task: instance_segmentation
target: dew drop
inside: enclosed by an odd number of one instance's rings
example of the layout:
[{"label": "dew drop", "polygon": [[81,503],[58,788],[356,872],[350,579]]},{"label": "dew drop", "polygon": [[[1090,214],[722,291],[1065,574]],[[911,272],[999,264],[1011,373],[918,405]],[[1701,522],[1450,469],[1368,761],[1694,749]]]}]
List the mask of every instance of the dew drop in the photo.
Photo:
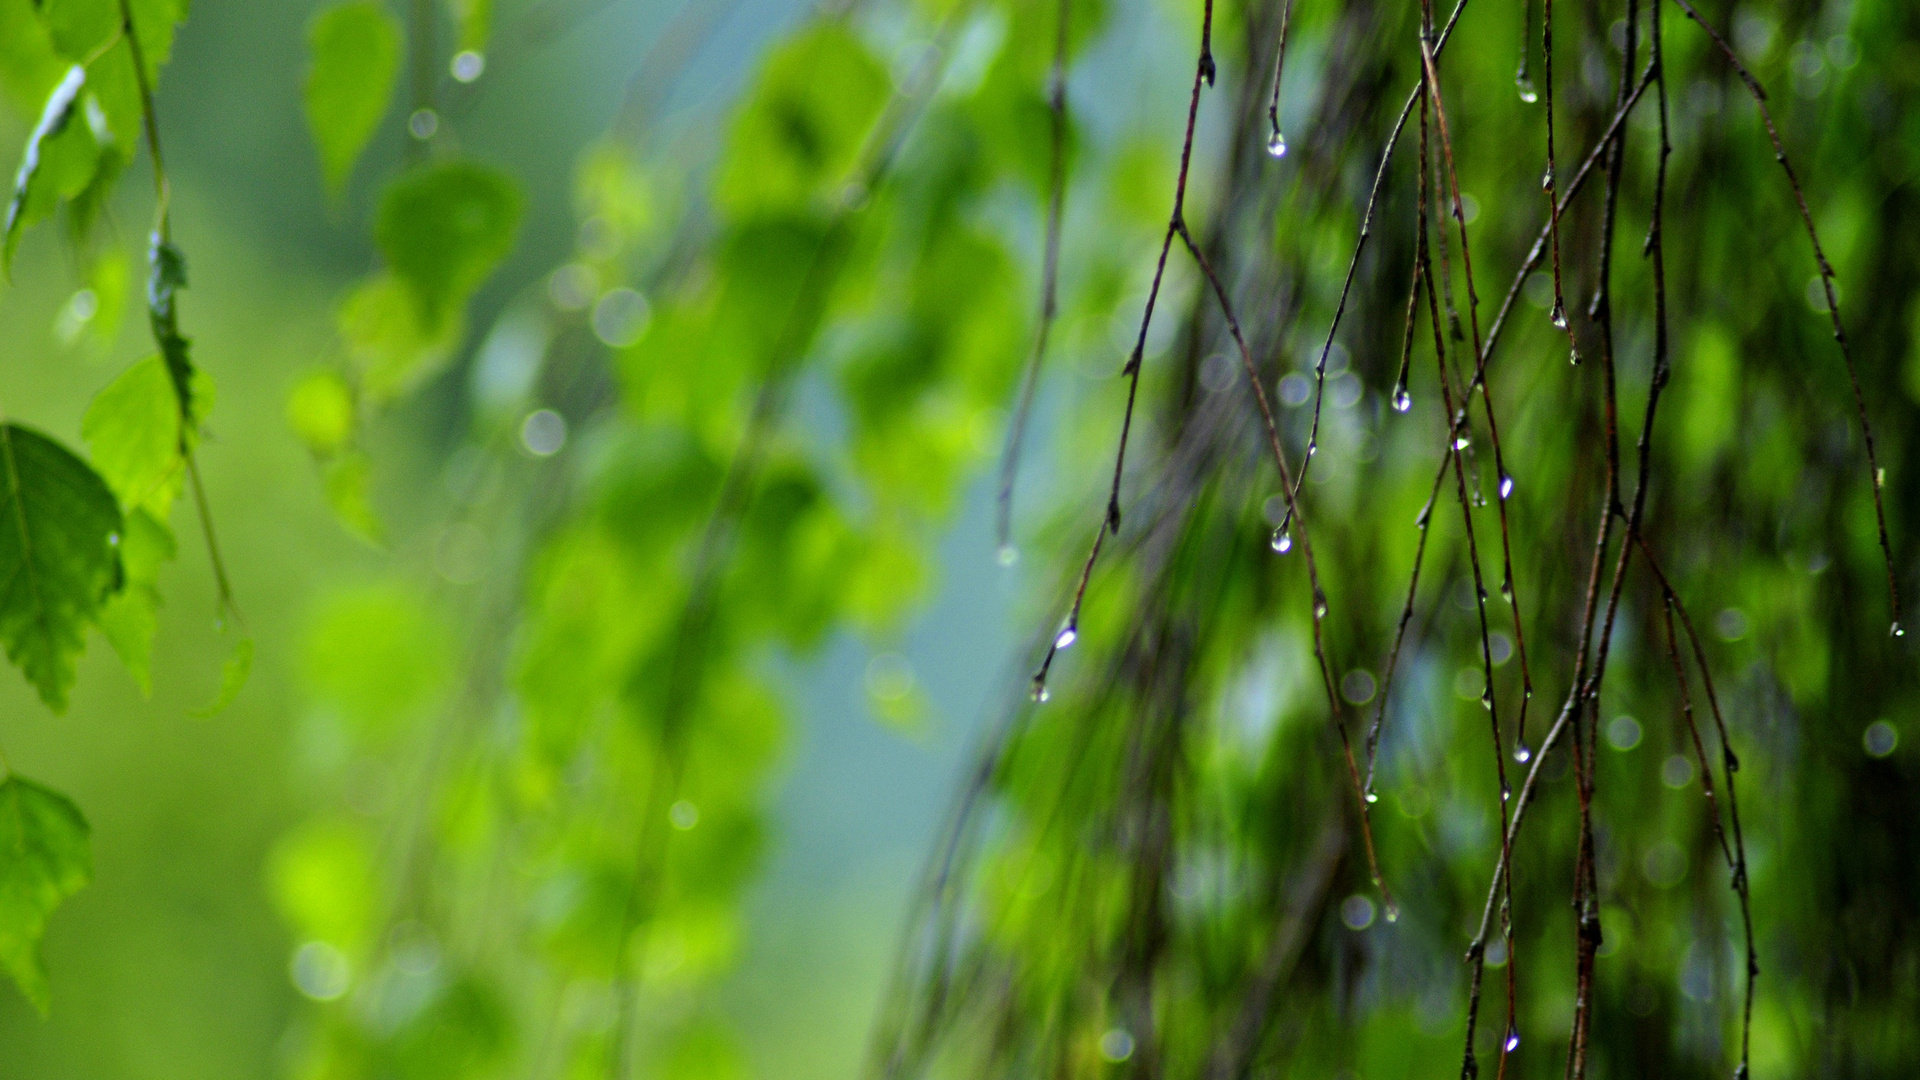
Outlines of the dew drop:
[{"label": "dew drop", "polygon": [[1577,366],[1582,362],[1582,356],[1577,346],[1570,346],[1569,360],[1570,364]]},{"label": "dew drop", "polygon": [[1267,153],[1272,157],[1277,159],[1285,156],[1288,151],[1288,144],[1283,133],[1276,129],[1271,135],[1266,145]]},{"label": "dew drop", "polygon": [[1514,480],[1509,474],[1502,472],[1500,476],[1498,487],[1499,498],[1504,501],[1510,498],[1514,487]]},{"label": "dew drop", "polygon": [[440,121],[437,113],[432,108],[421,108],[411,114],[408,121],[408,131],[415,139],[423,141],[431,139],[437,132]]},{"label": "dew drop", "polygon": [[1317,440],[1310,440],[1307,445],[1305,451],[1305,458],[1311,460],[1317,453]]},{"label": "dew drop", "polygon": [[1202,54],[1199,72],[1201,77],[1209,88],[1214,87],[1216,76],[1216,64],[1210,54]]},{"label": "dew drop", "polygon": [[1520,1037],[1516,1027],[1510,1022],[1503,1046],[1504,1052],[1511,1053],[1516,1050],[1520,1042]]},{"label": "dew drop", "polygon": [[1461,434],[1456,437],[1453,444],[1454,450],[1463,450],[1468,448],[1471,442],[1470,438],[1465,434]]},{"label": "dew drop", "polygon": [[1291,549],[1293,544],[1288,526],[1283,525],[1275,528],[1272,534],[1270,542],[1271,549],[1277,554],[1287,554]]},{"label": "dew drop", "polygon": [[1883,488],[1886,477],[1886,472],[1883,466],[1876,469],[1874,476],[1874,481],[1876,489]]},{"label": "dew drop", "polygon": [[1890,636],[1895,637],[1901,637],[1905,635],[1905,630],[1900,622],[1896,621],[1891,624],[1890,631]]},{"label": "dew drop", "polygon": [[1387,923],[1397,923],[1400,916],[1400,910],[1396,901],[1388,900],[1384,906],[1384,917]]},{"label": "dew drop", "polygon": [[1556,329],[1566,330],[1568,323],[1563,301],[1557,298],[1550,314],[1550,320]]},{"label": "dew drop", "polygon": [[1043,675],[1037,675],[1033,678],[1031,693],[1032,700],[1037,703],[1045,703],[1051,698]]},{"label": "dew drop", "polygon": [[1484,690],[1480,697],[1480,701],[1483,707],[1491,710],[1494,705],[1494,699],[1491,687],[1489,684]]},{"label": "dew drop", "polygon": [[1068,622],[1059,632],[1054,640],[1054,649],[1063,650],[1071,646],[1077,639],[1077,630],[1073,622]]},{"label": "dew drop", "polygon": [[1376,804],[1379,799],[1377,792],[1369,791],[1365,793],[1365,801],[1369,804]]},{"label": "dew drop", "polygon": [[1544,169],[1541,184],[1542,191],[1551,191],[1553,188],[1555,177],[1554,171],[1551,164]]},{"label": "dew drop", "polygon": [[457,81],[463,83],[473,83],[484,73],[486,63],[484,54],[474,50],[464,50],[453,56],[450,67],[452,76]]},{"label": "dew drop", "polygon": [[1500,593],[1504,601],[1510,605],[1513,603],[1513,589],[1511,576],[1503,578],[1500,588]]},{"label": "dew drop", "polygon": [[1501,788],[1501,799],[1502,803],[1511,801],[1512,795],[1512,788],[1510,782],[1503,780]]},{"label": "dew drop", "polygon": [[1724,750],[1725,766],[1729,772],[1738,772],[1740,769],[1740,761],[1736,754],[1730,749]]},{"label": "dew drop", "polygon": [[1009,568],[1015,565],[1019,558],[1018,548],[1009,543],[1000,545],[996,552],[997,561],[1001,567]]},{"label": "dew drop", "polygon": [[1516,84],[1520,100],[1527,105],[1536,104],[1539,96],[1534,84],[1528,75],[1522,73],[1516,79]]},{"label": "dew drop", "polygon": [[1328,606],[1327,599],[1324,593],[1316,589],[1314,600],[1314,613],[1316,618],[1324,618],[1328,610]]},{"label": "dew drop", "polygon": [[1524,765],[1530,762],[1532,757],[1532,750],[1525,741],[1518,742],[1514,751],[1514,757],[1517,762]]},{"label": "dew drop", "polygon": [[1403,414],[1409,411],[1412,403],[1409,393],[1403,384],[1395,389],[1391,402],[1392,406],[1395,411]]}]

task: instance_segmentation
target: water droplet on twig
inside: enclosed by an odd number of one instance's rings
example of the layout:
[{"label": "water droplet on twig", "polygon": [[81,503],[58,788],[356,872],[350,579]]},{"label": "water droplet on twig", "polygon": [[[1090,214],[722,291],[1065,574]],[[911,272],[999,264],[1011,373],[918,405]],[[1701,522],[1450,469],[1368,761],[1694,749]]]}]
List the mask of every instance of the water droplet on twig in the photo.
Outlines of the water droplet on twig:
[{"label": "water droplet on twig", "polygon": [[1010,543],[999,545],[996,556],[1000,567],[1012,567],[1017,563],[1019,556],[1018,549]]},{"label": "water droplet on twig", "polygon": [[1537,102],[1539,96],[1534,84],[1528,75],[1523,72],[1516,77],[1516,85],[1519,97],[1523,103],[1531,105]]},{"label": "water droplet on twig", "polygon": [[1074,623],[1070,621],[1058,632],[1053,644],[1056,650],[1063,650],[1071,646],[1077,639],[1077,629]]},{"label": "water droplet on twig", "polygon": [[1288,149],[1288,143],[1283,133],[1276,128],[1272,133],[1266,145],[1267,154],[1276,159],[1286,156]]},{"label": "water droplet on twig", "polygon": [[1050,694],[1046,684],[1044,675],[1036,675],[1032,681],[1031,696],[1032,700],[1037,703],[1046,703],[1050,698]]},{"label": "water droplet on twig", "polygon": [[1500,476],[1498,487],[1499,498],[1504,501],[1510,498],[1514,487],[1514,481],[1511,475],[1503,472]]},{"label": "water droplet on twig", "polygon": [[1556,298],[1554,305],[1550,313],[1550,320],[1555,328],[1564,330],[1569,326],[1563,300]]},{"label": "water droplet on twig", "polygon": [[1532,757],[1532,751],[1528,744],[1524,741],[1519,741],[1516,745],[1513,756],[1517,762],[1523,765],[1529,763]]},{"label": "water droplet on twig", "polygon": [[1511,1021],[1503,1045],[1503,1050],[1508,1053],[1515,1051],[1520,1043],[1520,1037],[1516,1027]]},{"label": "water droplet on twig", "polygon": [[1404,383],[1395,389],[1391,400],[1392,408],[1397,412],[1404,414],[1410,410],[1412,402]]},{"label": "water droplet on twig", "polygon": [[1270,542],[1271,549],[1277,554],[1287,554],[1291,549],[1293,544],[1289,528],[1284,525],[1274,528]]}]

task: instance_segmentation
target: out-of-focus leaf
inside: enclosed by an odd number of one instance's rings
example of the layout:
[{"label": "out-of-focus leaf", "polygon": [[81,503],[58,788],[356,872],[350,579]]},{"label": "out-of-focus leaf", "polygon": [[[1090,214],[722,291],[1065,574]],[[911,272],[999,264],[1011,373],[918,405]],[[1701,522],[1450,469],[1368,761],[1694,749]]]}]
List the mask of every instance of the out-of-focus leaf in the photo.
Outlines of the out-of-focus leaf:
[{"label": "out-of-focus leaf", "polygon": [[128,512],[120,547],[124,586],[106,602],[96,619],[100,629],[142,691],[150,695],[152,646],[158,628],[158,613],[162,602],[157,583],[161,566],[174,558],[178,547],[170,530],[146,510],[136,509]]},{"label": "out-of-focus leaf", "polygon": [[289,395],[286,409],[288,422],[301,441],[316,454],[331,454],[344,447],[353,434],[355,411],[352,390],[337,372],[323,369],[310,372],[298,381]]},{"label": "out-of-focus leaf", "polygon": [[249,637],[243,637],[237,641],[223,665],[221,683],[214,699],[208,706],[194,711],[195,715],[203,719],[216,716],[230,707],[250,677],[255,650],[253,640]]},{"label": "out-of-focus leaf", "polygon": [[[43,217],[53,200],[44,195],[35,200],[36,181],[40,178],[44,156],[48,155],[53,141],[73,127],[73,121],[80,110],[81,95],[87,80],[87,69],[77,64],[71,67],[47,97],[37,122],[29,135],[15,179],[4,222],[4,238],[0,242],[0,258],[9,270],[21,230],[32,218]],[[61,180],[71,175],[71,168],[60,169]],[[70,165],[63,154],[62,166]]]},{"label": "out-of-focus leaf", "polygon": [[358,823],[333,820],[314,821],[281,840],[270,856],[267,869],[269,889],[282,915],[300,937],[327,942],[353,957],[371,942],[378,902],[374,841]]},{"label": "out-of-focus leaf", "polygon": [[96,395],[82,420],[82,433],[95,468],[126,508],[149,508],[157,519],[164,520],[181,487],[183,472],[181,419],[173,385],[161,356],[155,355],[134,364]]},{"label": "out-of-focus leaf", "polygon": [[119,251],[101,252],[90,261],[84,286],[73,293],[56,316],[54,330],[56,338],[66,347],[85,345],[95,353],[105,353],[115,344],[123,321],[131,276],[128,259]]},{"label": "out-of-focus leaf", "polygon": [[379,273],[358,285],[342,304],[337,317],[338,328],[347,348],[349,359],[360,376],[360,386],[370,401],[379,404],[400,396],[442,370],[460,339],[465,323],[460,311],[451,312],[436,325],[424,318],[411,290],[391,273]]},{"label": "out-of-focus leaf", "polygon": [[0,781],[0,960],[30,1002],[44,1014],[49,1006],[50,988],[38,947],[52,911],[91,880],[91,859],[88,824],[74,804],[56,792],[13,774]]},{"label": "out-of-focus leaf", "polygon": [[717,185],[718,201],[737,221],[764,212],[804,209],[848,181],[870,130],[883,109],[891,84],[885,68],[844,22],[826,21],[795,36],[771,53],[747,102],[737,112]]},{"label": "out-of-focus leaf", "polygon": [[315,617],[306,636],[306,665],[309,679],[319,696],[342,711],[355,726],[380,735],[433,703],[447,686],[452,668],[448,630],[419,595],[397,586],[384,585],[363,588],[331,597]]},{"label": "out-of-focus leaf", "polygon": [[64,710],[86,628],[118,580],[118,558],[113,544],[122,527],[120,510],[109,487],[87,464],[50,438],[16,424],[0,425],[0,467],[4,467],[0,491],[0,644],[53,710]]},{"label": "out-of-focus leaf", "polygon": [[522,196],[512,181],[500,172],[475,163],[458,161],[430,166],[402,177],[389,187],[382,199],[375,227],[375,240],[395,276],[408,287],[419,312],[421,325],[430,333],[442,329],[449,314],[456,311],[512,249],[522,210]]},{"label": "out-of-focus leaf", "polygon": [[384,527],[371,502],[371,464],[363,453],[347,453],[337,457],[327,465],[324,478],[326,495],[329,506],[344,526],[369,543],[377,546],[385,544]]},{"label": "out-of-focus leaf", "polygon": [[374,0],[353,0],[319,11],[308,24],[310,63],[304,94],[307,119],[318,152],[327,189],[337,197],[344,188],[354,166],[386,112],[400,68],[403,34],[399,21]]}]

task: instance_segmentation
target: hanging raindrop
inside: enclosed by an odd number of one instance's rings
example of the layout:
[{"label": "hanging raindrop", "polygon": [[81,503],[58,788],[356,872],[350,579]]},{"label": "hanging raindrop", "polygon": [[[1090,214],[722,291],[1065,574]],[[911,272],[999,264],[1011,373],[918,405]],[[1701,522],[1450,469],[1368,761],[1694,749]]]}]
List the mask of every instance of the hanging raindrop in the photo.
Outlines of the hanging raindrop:
[{"label": "hanging raindrop", "polygon": [[1328,605],[1325,593],[1316,588],[1314,600],[1314,614],[1316,618],[1324,618],[1328,610]]},{"label": "hanging raindrop", "polygon": [[1511,576],[1503,578],[1500,588],[1500,592],[1503,600],[1510,605],[1513,603],[1513,590]]},{"label": "hanging raindrop", "polygon": [[1511,1021],[1503,1045],[1504,1052],[1511,1053],[1516,1050],[1520,1042],[1520,1037],[1514,1025]]},{"label": "hanging raindrop", "polygon": [[1077,639],[1077,628],[1071,620],[1061,629],[1054,640],[1054,649],[1063,650],[1071,646]]},{"label": "hanging raindrop", "polygon": [[1891,624],[1890,632],[1890,636],[1895,637],[1900,637],[1904,636],[1905,632],[1904,628],[1900,622],[1896,621]]},{"label": "hanging raindrop", "polygon": [[1466,434],[1461,434],[1456,437],[1453,444],[1454,450],[1466,450],[1470,445],[1470,439]]},{"label": "hanging raindrop", "polygon": [[1556,329],[1566,330],[1568,323],[1563,301],[1557,297],[1550,314],[1550,320]]},{"label": "hanging raindrop", "polygon": [[1036,675],[1032,682],[1031,696],[1033,701],[1037,703],[1046,703],[1050,698],[1050,694],[1046,684],[1044,675]]},{"label": "hanging raindrop", "polygon": [[1531,105],[1537,102],[1539,96],[1534,84],[1528,74],[1521,72],[1516,79],[1516,84],[1519,97],[1523,103]]},{"label": "hanging raindrop", "polygon": [[1495,703],[1490,683],[1483,690],[1480,700],[1483,707],[1491,711]]},{"label": "hanging raindrop", "polygon": [[1365,801],[1369,804],[1376,804],[1379,798],[1378,794],[1372,790],[1365,793]]},{"label": "hanging raindrop", "polygon": [[1271,549],[1277,554],[1287,554],[1291,549],[1293,544],[1289,528],[1284,525],[1274,528],[1270,542]]},{"label": "hanging raindrop", "polygon": [[1501,789],[1501,799],[1502,803],[1511,801],[1512,795],[1512,791],[1511,784],[1507,781],[1503,779]]},{"label": "hanging raindrop", "polygon": [[1541,187],[1543,191],[1551,191],[1553,188],[1555,177],[1554,171],[1551,165],[1548,165],[1543,172]]},{"label": "hanging raindrop", "polygon": [[1532,750],[1524,740],[1517,742],[1514,752],[1514,757],[1517,762],[1523,765],[1529,763],[1532,757]]},{"label": "hanging raindrop", "polygon": [[1000,566],[1010,568],[1016,564],[1019,557],[1018,549],[1010,543],[1000,545],[997,551],[997,560]]},{"label": "hanging raindrop", "polygon": [[1286,156],[1288,149],[1288,144],[1283,133],[1276,128],[1272,133],[1266,145],[1267,153],[1272,157],[1277,159]]},{"label": "hanging raindrop", "polygon": [[1384,906],[1384,918],[1389,923],[1397,923],[1400,916],[1400,910],[1396,901],[1389,899]]},{"label": "hanging raindrop", "polygon": [[1500,476],[1498,488],[1499,497],[1503,502],[1510,498],[1514,487],[1513,477],[1503,471]]},{"label": "hanging raindrop", "polygon": [[1395,411],[1403,414],[1409,411],[1411,407],[1411,398],[1404,384],[1402,384],[1395,389],[1391,401],[1392,407]]},{"label": "hanging raindrop", "polygon": [[1313,458],[1317,453],[1317,440],[1310,440],[1305,449],[1305,458],[1309,460]]}]

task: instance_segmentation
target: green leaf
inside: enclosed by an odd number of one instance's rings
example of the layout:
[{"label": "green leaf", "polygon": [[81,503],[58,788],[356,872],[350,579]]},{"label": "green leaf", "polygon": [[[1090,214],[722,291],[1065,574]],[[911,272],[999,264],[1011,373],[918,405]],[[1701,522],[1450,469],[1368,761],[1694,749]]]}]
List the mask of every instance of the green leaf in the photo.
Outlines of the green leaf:
[{"label": "green leaf", "polygon": [[173,387],[179,415],[184,419],[199,416],[194,402],[195,374],[189,355],[189,340],[179,332],[176,302],[177,291],[188,286],[184,254],[157,230],[151,235],[149,253],[148,310],[151,329]]},{"label": "green leaf", "polygon": [[27,998],[44,1015],[49,1007],[50,989],[38,948],[52,911],[91,880],[91,862],[88,824],[73,803],[58,793],[12,774],[0,783],[0,960]]},{"label": "green leaf", "polygon": [[124,585],[104,606],[96,619],[101,631],[145,695],[150,695],[152,644],[158,629],[158,615],[162,600],[157,584],[161,567],[176,556],[177,545],[170,529],[144,509],[128,511],[120,548]]},{"label": "green leaf", "polygon": [[288,422],[301,441],[315,454],[327,455],[342,449],[353,436],[356,410],[351,388],[337,372],[329,369],[320,369],[303,376],[290,392],[286,408]]},{"label": "green leaf", "polygon": [[512,180],[497,171],[471,162],[449,162],[420,169],[395,181],[383,197],[375,226],[375,240],[395,275],[409,287],[423,324],[430,333],[442,327],[449,315],[461,309],[471,294],[511,251],[522,211],[522,197]]},{"label": "green leaf", "polygon": [[391,273],[381,272],[358,284],[342,303],[337,315],[337,326],[352,364],[360,376],[360,387],[370,401],[381,404],[404,394],[443,369],[459,343],[465,324],[463,312],[454,312],[434,326],[426,324],[412,290]]},{"label": "green leaf", "polygon": [[223,665],[221,685],[213,702],[201,709],[195,710],[194,715],[203,719],[212,718],[230,707],[250,677],[255,650],[252,638],[240,638]]},{"label": "green leaf", "polygon": [[164,521],[182,483],[182,426],[173,384],[162,358],[156,354],[131,366],[95,396],[82,420],[82,435],[96,469],[126,509],[145,508]]},{"label": "green leaf", "polygon": [[738,220],[769,210],[795,210],[836,192],[849,181],[871,127],[882,111],[891,87],[885,68],[851,30],[835,20],[803,32],[771,53],[752,94],[736,114],[718,182],[718,201]]},{"label": "green leaf", "polygon": [[[70,128],[80,108],[81,95],[86,85],[88,71],[77,63],[71,67],[47,97],[39,118],[27,141],[6,212],[4,224],[3,259],[9,271],[21,228],[31,220],[44,215],[52,203],[48,197],[35,198],[35,183],[42,170],[43,157],[49,154],[50,144]],[[61,165],[69,165],[64,156]],[[89,176],[91,164],[87,161]]]},{"label": "green leaf", "polygon": [[120,566],[114,543],[122,528],[121,514],[110,489],[86,463],[48,437],[16,424],[0,425],[0,464],[5,470],[0,491],[0,644],[54,711],[64,710],[87,626],[117,583]]},{"label": "green leaf", "polygon": [[305,88],[306,117],[318,151],[327,188],[336,198],[343,189],[355,164],[385,115],[399,72],[403,41],[402,25],[381,4],[365,0],[354,0],[319,11],[307,25],[311,62]]}]

